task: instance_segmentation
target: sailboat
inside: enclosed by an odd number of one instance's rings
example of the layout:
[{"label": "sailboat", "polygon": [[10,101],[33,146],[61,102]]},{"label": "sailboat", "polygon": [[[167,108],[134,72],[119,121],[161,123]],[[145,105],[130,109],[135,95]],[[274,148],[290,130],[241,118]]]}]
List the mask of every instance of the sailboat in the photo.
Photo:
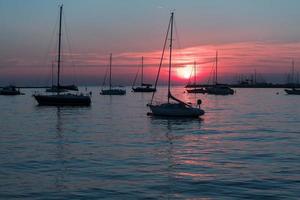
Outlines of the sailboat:
[{"label": "sailboat", "polygon": [[197,87],[196,78],[197,73],[196,70],[196,60],[194,63],[194,70],[193,68],[194,76],[194,83],[192,84],[187,84],[192,87],[194,88],[192,89],[187,89],[186,91],[189,93],[200,93],[204,94],[206,93],[206,89],[201,87],[202,88]]},{"label": "sailboat", "polygon": [[[201,101],[202,100],[197,101],[199,107],[194,107],[190,104],[184,102],[175,97],[171,94],[171,82],[172,60],[172,55],[173,33],[174,13],[172,11],[171,15],[166,36],[163,50],[159,69],[155,85],[156,86],[162,64],[163,58],[164,53],[169,34],[170,34],[169,56],[169,61],[168,82],[168,88],[167,101],[166,103],[158,104],[153,104],[153,102],[154,92],[152,98],[150,105],[149,103],[148,105],[149,107],[151,111],[152,112],[148,114],[151,115],[155,116],[176,117],[190,117],[197,118],[205,113],[200,107]],[[172,100],[173,102],[170,101]]]},{"label": "sailboat", "polygon": [[289,95],[300,95],[300,90],[295,88],[291,88],[293,89],[285,89],[285,92]]},{"label": "sailboat", "polygon": [[206,88],[206,92],[207,94],[218,95],[232,95],[234,94],[234,90],[227,86],[223,84],[219,84],[218,81],[218,51],[216,51],[215,69],[215,81],[214,85],[207,87]]},{"label": "sailboat", "polygon": [[39,105],[54,106],[88,106],[91,104],[91,100],[90,96],[81,94],[79,95],[75,94],[65,93],[62,92],[64,88],[61,86],[60,81],[60,77],[61,57],[61,51],[62,25],[62,17],[63,5],[61,5],[60,8],[59,28],[58,47],[58,51],[57,72],[57,85],[55,86],[57,89],[55,94],[34,94],[33,97],[35,98]]},{"label": "sailboat", "polygon": [[102,89],[100,93],[102,95],[124,95],[126,94],[126,90],[119,88],[113,88],[112,85],[112,54],[110,54],[109,63],[109,88],[107,89]]},{"label": "sailboat", "polygon": [[136,81],[137,75],[136,77],[133,84],[132,91],[135,92],[155,92],[156,90],[156,88],[154,88],[153,89],[152,84],[144,83],[143,76],[144,78],[144,72],[143,68],[144,60],[142,56],[141,72],[141,85],[137,87],[134,87]]},{"label": "sailboat", "polygon": [[294,78],[295,80],[294,76],[295,78],[294,71],[295,71],[294,66],[294,59],[292,62],[292,84],[294,86],[290,89],[285,89],[285,92],[289,95],[300,95],[300,90],[295,87]]},{"label": "sailboat", "polygon": [[24,93],[21,93],[19,89],[15,88],[17,87],[13,85],[9,85],[7,86],[6,86],[1,89],[0,90],[0,95],[5,95],[10,96],[17,95],[21,95]]},{"label": "sailboat", "polygon": [[51,92],[55,93],[60,92],[67,92],[67,90],[62,88],[61,86],[59,87],[55,86],[54,83],[54,63],[52,60],[51,71],[51,77],[52,75],[51,80],[52,82],[51,87],[46,89],[46,92]]},{"label": "sailboat", "polygon": [[66,92],[69,91],[67,90],[78,91],[78,87],[75,85],[60,85],[60,87],[58,87],[55,85],[54,84],[54,63],[52,60],[51,70],[52,74],[51,72],[52,78],[51,87],[46,89],[46,92],[56,93],[59,92]]}]

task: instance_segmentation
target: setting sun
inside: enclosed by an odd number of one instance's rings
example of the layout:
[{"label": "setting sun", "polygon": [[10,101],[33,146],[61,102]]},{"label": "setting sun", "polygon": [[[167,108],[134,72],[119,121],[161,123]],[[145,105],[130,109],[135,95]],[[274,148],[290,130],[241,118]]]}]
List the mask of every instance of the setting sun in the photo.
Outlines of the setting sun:
[{"label": "setting sun", "polygon": [[177,76],[181,77],[179,78],[189,79],[193,71],[193,67],[188,65],[186,66],[177,68],[176,70],[177,74]]}]

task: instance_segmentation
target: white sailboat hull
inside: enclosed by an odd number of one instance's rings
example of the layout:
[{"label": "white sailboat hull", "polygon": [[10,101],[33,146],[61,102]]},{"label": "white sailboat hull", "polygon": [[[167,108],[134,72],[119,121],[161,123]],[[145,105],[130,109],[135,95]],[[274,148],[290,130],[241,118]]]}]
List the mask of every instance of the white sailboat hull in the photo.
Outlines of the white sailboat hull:
[{"label": "white sailboat hull", "polygon": [[205,113],[202,109],[199,108],[189,107],[183,104],[179,103],[164,103],[166,104],[156,105],[149,105],[150,109],[153,112],[150,114],[157,116],[176,117],[188,117],[197,118]]}]

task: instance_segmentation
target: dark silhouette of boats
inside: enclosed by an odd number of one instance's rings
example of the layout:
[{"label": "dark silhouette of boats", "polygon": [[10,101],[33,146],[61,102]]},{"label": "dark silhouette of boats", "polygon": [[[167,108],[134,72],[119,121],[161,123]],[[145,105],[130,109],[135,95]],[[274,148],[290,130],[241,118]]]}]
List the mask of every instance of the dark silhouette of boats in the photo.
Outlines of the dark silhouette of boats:
[{"label": "dark silhouette of boats", "polygon": [[21,93],[19,89],[15,88],[17,87],[13,85],[9,85],[9,86],[4,87],[1,89],[0,90],[0,95],[6,95],[10,96],[15,95],[21,95],[24,93]]},{"label": "dark silhouette of boats", "polygon": [[195,88],[191,89],[187,89],[187,92],[190,93],[198,93],[203,94],[207,93],[206,88]]},{"label": "dark silhouette of boats", "polygon": [[54,93],[61,92],[74,91],[78,91],[78,87],[75,85],[62,85],[58,87],[54,85],[51,86],[53,87],[46,89],[46,92],[50,92]]},{"label": "dark silhouette of boats", "polygon": [[60,85],[60,75],[61,55],[61,44],[62,28],[61,30],[62,22],[62,17],[63,5],[61,5],[60,8],[59,29],[58,48],[58,52],[57,73],[57,77],[56,94],[34,94],[33,97],[35,98],[39,105],[44,106],[90,106],[91,102],[91,100],[90,96],[81,94],[80,95],[74,94],[67,94],[62,92],[63,86]]},{"label": "dark silhouette of boats", "polygon": [[124,95],[126,94],[126,90],[121,89],[117,88],[114,88],[110,89],[105,89],[101,90],[100,94],[103,95]]},{"label": "dark silhouette of boats", "polygon": [[39,105],[44,106],[88,106],[91,104],[91,100],[89,96],[84,95],[66,94],[61,94],[57,93],[59,94],[47,95],[34,95],[35,98],[39,104]]},{"label": "dark silhouette of boats", "polygon": [[[205,113],[200,107],[201,101],[202,100],[198,100],[197,103],[199,107],[194,107],[190,104],[184,102],[175,97],[171,94],[171,88],[172,55],[173,33],[174,14],[172,11],[171,15],[165,40],[162,55],[160,64],[156,81],[155,86],[156,88],[158,78],[159,76],[165,50],[168,37],[170,34],[169,56],[168,87],[167,102],[165,103],[157,104],[153,104],[153,98],[155,93],[154,92],[151,101],[150,105],[149,103],[148,105],[151,111],[148,115],[158,116],[171,117],[186,117],[197,118]],[[173,102],[170,101],[172,100]]]},{"label": "dark silhouette of boats", "polygon": [[289,95],[300,95],[300,90],[295,88],[291,88],[293,89],[285,89],[285,92]]},{"label": "dark silhouette of boats", "polygon": [[216,84],[214,85],[209,87],[205,87],[207,88],[205,89],[207,94],[218,95],[232,95],[234,94],[234,90],[230,88],[230,87],[224,84]]},{"label": "dark silhouette of boats", "polygon": [[216,51],[215,68],[215,76],[214,85],[206,87],[205,89],[207,94],[216,95],[232,95],[234,94],[234,90],[227,86],[228,85],[223,84],[219,84],[218,81],[218,51]]},{"label": "dark silhouette of boats", "polygon": [[185,87],[189,88],[193,88],[191,89],[187,89],[185,90],[189,93],[199,93],[204,94],[206,93],[206,89],[203,87],[198,87],[196,79],[197,74],[196,69],[196,62],[194,62],[194,66],[193,70],[194,74],[194,83],[192,84],[187,84],[187,86]]},{"label": "dark silhouette of boats", "polygon": [[144,79],[143,81],[144,76],[144,72],[143,68],[144,60],[142,56],[141,72],[141,85],[136,87],[134,87],[138,74],[138,71],[133,83],[132,90],[134,92],[156,92],[156,88],[154,88],[153,89],[152,84],[144,83]]},{"label": "dark silhouette of boats", "polygon": [[[124,95],[126,94],[126,90],[125,89],[117,88],[113,88],[112,85],[112,54],[110,54],[109,63],[109,88],[107,89],[102,89],[100,93],[102,95]],[[106,75],[105,74],[104,83],[105,84]]]},{"label": "dark silhouette of boats", "polygon": [[135,92],[156,92],[156,88],[154,88],[153,89],[152,84],[150,84],[142,83],[140,87],[136,87],[131,89]]},{"label": "dark silhouette of boats", "polygon": [[300,95],[300,89],[297,89],[295,86],[295,79],[294,70],[295,72],[294,64],[294,60],[292,60],[292,78],[291,76],[292,80],[292,84],[291,82],[292,88],[290,89],[285,89],[285,92],[289,95]]},{"label": "dark silhouette of boats", "polygon": [[203,94],[207,93],[206,88],[196,88],[192,89],[187,89],[187,92],[190,93],[199,93]]},{"label": "dark silhouette of boats", "polygon": [[275,84],[267,82],[262,74],[257,73],[257,71],[255,68],[254,73],[248,74],[238,74],[237,77],[237,83],[235,84],[231,84],[230,87],[235,88],[285,88],[286,86],[286,84]]},{"label": "dark silhouette of boats", "polygon": [[74,91],[78,91],[78,87],[77,86],[73,84],[74,85],[60,85],[58,88],[55,84],[54,86],[54,65],[52,61],[52,82],[51,87],[46,89],[46,92],[54,93],[61,92]]}]

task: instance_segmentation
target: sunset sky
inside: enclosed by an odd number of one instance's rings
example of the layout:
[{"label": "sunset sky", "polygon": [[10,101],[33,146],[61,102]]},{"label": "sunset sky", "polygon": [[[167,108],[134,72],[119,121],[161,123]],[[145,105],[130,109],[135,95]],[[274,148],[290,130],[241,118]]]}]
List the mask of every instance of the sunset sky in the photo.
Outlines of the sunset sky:
[{"label": "sunset sky", "polygon": [[[212,68],[216,49],[219,53],[220,80],[224,82],[234,82],[237,74],[250,74],[256,70],[266,81],[282,82],[286,81],[286,74],[290,72],[292,59],[295,60],[296,71],[300,71],[300,0],[147,0],[66,0],[62,1],[48,0],[0,0],[0,85],[5,85],[11,83],[19,85],[43,85],[51,83],[51,61],[56,52],[57,38],[57,28],[59,5],[64,4],[64,33],[64,59],[63,78],[66,83],[75,82],[80,85],[94,85],[101,84],[108,63],[109,53],[113,53],[113,79],[114,84],[130,85],[137,71],[141,61],[141,56],[144,56],[146,82],[153,82],[156,74],[168,22],[170,15],[170,11],[175,10],[175,44],[173,78],[175,84],[185,84],[187,79],[182,68],[189,69],[196,60],[198,64],[198,70],[197,80],[202,83],[206,82]],[[161,83],[165,83],[167,68],[163,69]]]}]

